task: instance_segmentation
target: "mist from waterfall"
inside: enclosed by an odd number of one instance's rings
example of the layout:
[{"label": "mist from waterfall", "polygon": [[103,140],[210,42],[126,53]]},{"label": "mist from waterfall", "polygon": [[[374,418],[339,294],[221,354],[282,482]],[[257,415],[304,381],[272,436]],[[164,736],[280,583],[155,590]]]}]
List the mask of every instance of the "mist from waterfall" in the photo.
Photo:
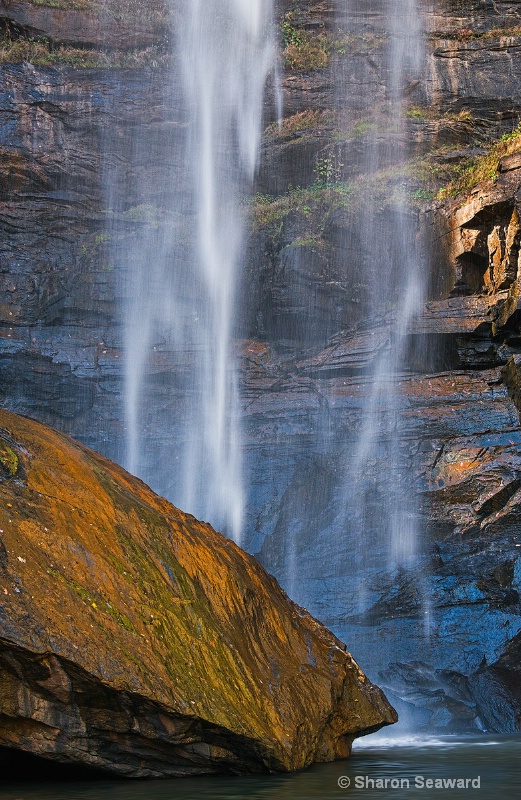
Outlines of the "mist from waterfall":
[{"label": "mist from waterfall", "polygon": [[[408,328],[414,316],[421,308],[423,289],[414,240],[411,236],[411,219],[408,213],[409,200],[403,186],[399,182],[394,189],[392,226],[379,228],[374,198],[369,199],[370,205],[366,217],[367,227],[364,233],[368,249],[380,266],[371,274],[378,279],[370,288],[371,303],[369,317],[374,320],[380,317],[388,332],[387,345],[377,354],[373,364],[368,406],[364,411],[362,425],[352,463],[354,484],[367,473],[368,462],[375,458],[383,443],[388,450],[387,470],[380,477],[384,533],[389,571],[399,567],[410,568],[416,555],[417,534],[415,501],[404,479],[404,471],[410,474],[414,465],[400,463],[401,440],[400,415],[403,410],[400,401],[400,373],[406,366],[406,347]],[[398,3],[387,3],[387,24],[390,40],[390,78],[388,90],[388,113],[389,126],[387,135],[377,132],[367,156],[368,172],[376,173],[401,157],[406,158],[405,106],[404,95],[408,85],[419,79],[422,67],[419,13],[416,0],[402,0]],[[364,517],[364,492],[355,491],[354,500],[362,504],[356,516]],[[387,307],[396,290],[395,281],[400,285],[399,297],[391,310]],[[364,519],[364,527],[374,524],[371,519]]]},{"label": "mist from waterfall", "polygon": [[[264,84],[273,63],[272,0],[192,0],[188,3],[171,2],[174,55],[171,77],[172,96],[167,88],[165,103],[173,103],[174,86],[181,80],[186,107],[185,148],[182,160],[182,174],[173,187],[165,176],[164,205],[171,217],[170,223],[146,226],[130,259],[131,285],[126,311],[126,421],[128,446],[126,464],[130,471],[147,479],[147,439],[144,421],[147,401],[147,385],[154,373],[156,360],[169,352],[173,370],[184,377],[177,387],[177,406],[170,419],[166,410],[156,409],[163,416],[162,425],[182,428],[178,451],[170,454],[171,485],[161,488],[178,506],[239,541],[241,536],[244,502],[239,403],[235,354],[233,344],[240,260],[244,241],[245,204],[257,164],[262,118]],[[172,123],[172,149],[176,142]]]},{"label": "mist from waterfall", "polygon": [[[397,167],[407,159],[406,109],[408,92],[422,79],[423,51],[420,30],[420,10],[416,0],[385,3],[384,27],[388,36],[388,63],[387,92],[383,107],[376,110],[371,134],[367,138],[361,171],[367,176],[373,176],[374,191],[367,191],[360,240],[369,265],[364,277],[368,284],[367,319],[375,341],[369,371],[362,381],[360,427],[346,457],[346,486],[341,524],[356,554],[356,570],[354,607],[361,620],[374,601],[373,583],[386,573],[392,583],[400,572],[412,570],[417,564],[419,555],[419,509],[414,487],[415,466],[403,439],[403,421],[406,408],[400,386],[407,380],[408,336],[411,322],[421,310],[424,291],[424,279],[415,246],[415,228],[406,189],[399,179],[392,183],[392,200],[384,210],[377,189],[379,174]],[[422,613],[428,617],[428,604],[422,599]]]}]

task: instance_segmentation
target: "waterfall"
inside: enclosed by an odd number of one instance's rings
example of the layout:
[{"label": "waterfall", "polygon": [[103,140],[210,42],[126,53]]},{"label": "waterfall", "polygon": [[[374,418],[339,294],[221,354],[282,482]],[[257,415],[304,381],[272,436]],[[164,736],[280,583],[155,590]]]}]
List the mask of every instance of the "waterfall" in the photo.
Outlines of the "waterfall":
[{"label": "waterfall", "polygon": [[[167,454],[171,474],[163,490],[175,504],[240,541],[244,502],[236,358],[233,343],[239,266],[244,242],[245,199],[251,187],[258,156],[262,118],[264,85],[273,60],[271,0],[192,0],[188,3],[171,2],[174,47],[171,88],[165,95],[167,105],[177,103],[175,88],[181,77],[186,116],[182,176],[176,175],[177,186],[170,186],[166,175],[162,213],[170,214],[170,222],[148,226],[139,237],[131,257],[131,286],[126,311],[126,390],[127,468],[147,479],[147,436],[143,417],[146,412],[148,384],[156,368],[154,359],[170,359],[171,369],[185,377],[172,388],[176,396],[175,408],[163,412],[162,426],[180,428],[178,452]],[[172,133],[172,162],[177,141]]]},{"label": "waterfall", "polygon": [[[414,224],[409,211],[409,199],[402,183],[396,184],[390,213],[381,217],[374,195],[369,195],[362,235],[365,250],[376,265],[371,271],[368,317],[373,326],[379,319],[386,345],[377,352],[372,365],[367,405],[363,410],[362,423],[350,463],[349,483],[355,488],[351,495],[350,512],[359,523],[363,553],[375,529],[380,529],[377,546],[383,555],[382,568],[390,573],[400,568],[411,569],[417,555],[418,531],[418,514],[410,479],[415,466],[402,456],[403,449],[401,418],[404,410],[401,400],[400,383],[407,377],[402,372],[407,369],[407,336],[412,319],[422,309],[423,283],[414,240]],[[389,72],[385,113],[377,122],[365,155],[365,170],[373,174],[406,160],[408,146],[405,119],[407,88],[420,80],[423,60],[419,25],[420,15],[417,0],[402,0],[397,3],[385,3],[386,28],[389,33]],[[376,484],[368,490],[366,482],[374,464],[380,465]],[[379,509],[368,496],[373,492],[378,495]],[[383,120],[388,127],[382,130]]]},{"label": "waterfall", "polygon": [[[379,178],[394,169],[399,177],[400,167],[410,156],[406,125],[409,88],[422,83],[423,51],[420,30],[420,11],[417,0],[382,3],[382,29],[387,35],[385,99],[372,110],[371,131],[366,137],[361,167],[368,189],[364,198],[361,227],[358,232],[361,251],[365,254],[363,278],[366,282],[368,297],[360,330],[374,337],[373,355],[368,371],[360,380],[361,421],[344,454],[345,489],[338,526],[347,538],[351,552],[351,612],[364,626],[373,624],[365,614],[372,608],[378,594],[377,586],[400,586],[400,575],[414,575],[420,600],[420,612],[428,621],[428,605],[424,583],[419,566],[421,559],[420,510],[414,485],[415,463],[407,445],[403,425],[407,409],[401,386],[409,380],[409,335],[411,322],[421,310],[424,293],[424,278],[416,249],[414,221],[406,188],[399,178],[389,184],[392,188],[392,198],[378,196]],[[392,645],[397,652],[401,643],[395,639]]]}]

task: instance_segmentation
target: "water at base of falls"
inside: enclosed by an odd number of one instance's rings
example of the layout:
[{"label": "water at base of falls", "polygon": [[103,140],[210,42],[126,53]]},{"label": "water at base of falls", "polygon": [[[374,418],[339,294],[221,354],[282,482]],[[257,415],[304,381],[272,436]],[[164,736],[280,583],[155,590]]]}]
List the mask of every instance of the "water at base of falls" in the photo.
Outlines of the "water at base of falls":
[{"label": "water at base of falls", "polygon": [[244,502],[241,438],[235,356],[232,343],[235,325],[239,262],[244,238],[244,199],[250,189],[257,161],[262,118],[264,83],[273,63],[271,0],[193,0],[183,4],[172,3],[175,55],[171,81],[174,86],[181,72],[186,113],[186,144],[180,187],[165,186],[165,204],[173,216],[184,206],[184,221],[143,232],[132,258],[132,293],[126,308],[126,418],[128,449],[126,466],[132,472],[147,478],[147,439],[142,420],[157,342],[163,351],[184,355],[176,367],[183,378],[174,415],[161,423],[172,428],[181,420],[179,448],[171,457],[171,484],[163,490],[175,504],[239,541],[241,537]]},{"label": "water at base of falls", "polygon": [[[172,800],[177,797],[186,800],[245,800],[335,800],[342,797],[358,800],[391,797],[401,800],[420,798],[426,800],[467,795],[484,800],[494,800],[498,797],[517,798],[521,777],[521,764],[518,757],[520,738],[503,736],[410,738],[392,741],[384,733],[354,741],[352,757],[348,760],[319,765],[295,774],[236,777],[217,776],[208,778],[126,782],[116,781],[49,783],[13,783],[0,788],[0,800],[104,800],[108,795],[115,800]],[[457,778],[476,782],[479,778],[479,787],[462,790],[436,787],[435,781],[449,781]],[[379,787],[376,782],[388,779],[387,789]]]}]

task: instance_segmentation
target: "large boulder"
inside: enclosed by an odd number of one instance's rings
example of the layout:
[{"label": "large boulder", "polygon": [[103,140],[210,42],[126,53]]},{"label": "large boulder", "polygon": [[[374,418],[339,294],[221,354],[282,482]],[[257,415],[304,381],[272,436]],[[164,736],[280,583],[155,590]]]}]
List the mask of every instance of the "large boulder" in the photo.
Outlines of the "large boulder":
[{"label": "large boulder", "polygon": [[203,523],[183,513],[108,460],[39,423],[1,411],[0,424],[0,744],[60,761],[91,765],[125,775],[142,777],[224,772],[291,770],[349,755],[352,739],[396,721],[396,715],[379,689],[367,680],[342,643],[304,610],[293,603],[253,557]]}]

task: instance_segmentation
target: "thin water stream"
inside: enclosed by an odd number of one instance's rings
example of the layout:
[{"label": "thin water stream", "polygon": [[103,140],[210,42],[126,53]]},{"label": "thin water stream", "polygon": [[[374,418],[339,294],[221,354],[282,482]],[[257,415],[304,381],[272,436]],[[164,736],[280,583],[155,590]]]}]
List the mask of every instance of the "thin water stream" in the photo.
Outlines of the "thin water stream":
[{"label": "thin water stream", "polygon": [[[398,181],[392,190],[392,197],[382,200],[378,193],[378,181],[384,179],[384,172],[408,158],[410,145],[406,131],[407,87],[419,82],[422,76],[424,56],[421,34],[421,8],[417,0],[402,0],[397,3],[384,2],[384,28],[388,33],[388,71],[386,96],[380,108],[374,110],[373,132],[367,137],[362,162],[362,173],[374,179],[364,198],[365,206],[360,234],[363,250],[367,255],[366,273],[363,277],[369,284],[369,298],[366,312],[367,326],[372,335],[386,343],[376,349],[368,374],[369,387],[364,397],[360,428],[347,456],[346,493],[342,522],[353,549],[361,553],[358,579],[359,613],[364,613],[367,602],[367,574],[373,570],[380,575],[388,573],[391,582],[396,571],[413,569],[418,555],[418,514],[410,477],[416,465],[403,458],[403,402],[400,389],[400,373],[407,368],[407,334],[412,318],[421,311],[424,292],[424,281],[414,242],[415,225],[410,212],[410,199],[404,186]],[[353,0],[347,0],[348,8],[359,12],[360,4]],[[374,552],[381,553],[375,564]]]}]

